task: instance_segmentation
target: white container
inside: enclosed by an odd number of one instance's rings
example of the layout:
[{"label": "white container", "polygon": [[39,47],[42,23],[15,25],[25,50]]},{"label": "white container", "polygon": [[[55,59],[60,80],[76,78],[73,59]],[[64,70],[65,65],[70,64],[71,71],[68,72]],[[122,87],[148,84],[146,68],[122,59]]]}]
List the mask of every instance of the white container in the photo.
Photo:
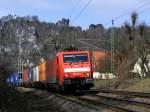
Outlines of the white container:
[{"label": "white container", "polygon": [[114,73],[106,73],[94,72],[93,74],[93,78],[96,79],[114,79],[115,77],[116,76],[112,74]]},{"label": "white container", "polygon": [[33,81],[35,82],[39,81],[39,70],[38,66],[37,66],[33,68]]}]

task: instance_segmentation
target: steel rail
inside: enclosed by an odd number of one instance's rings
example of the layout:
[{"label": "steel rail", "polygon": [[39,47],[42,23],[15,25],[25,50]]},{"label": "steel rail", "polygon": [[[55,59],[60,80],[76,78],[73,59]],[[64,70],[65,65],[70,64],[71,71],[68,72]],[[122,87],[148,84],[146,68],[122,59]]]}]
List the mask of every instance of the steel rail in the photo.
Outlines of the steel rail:
[{"label": "steel rail", "polygon": [[124,91],[108,90],[99,90],[99,93],[105,93],[114,94],[123,95],[127,95],[137,97],[146,98],[150,98],[150,93],[134,92]]},{"label": "steel rail", "polygon": [[67,96],[58,94],[54,94],[58,97],[61,97],[62,98],[73,102],[81,105],[84,106],[88,107],[93,109],[100,110],[100,107],[103,108],[101,107],[115,111],[124,112],[137,112],[135,111],[121,107],[117,106],[107,103],[94,100],[89,100],[91,99],[84,98],[80,96]]},{"label": "steel rail", "polygon": [[95,100],[93,100],[81,97],[78,97],[79,100],[90,103],[91,104],[99,106],[103,106],[115,111],[124,112],[138,112],[136,111],[125,108],[114,105],[113,105],[109,103],[99,101]]},{"label": "steel rail", "polygon": [[72,96],[67,96],[55,93],[54,95],[56,96],[64,99],[75,103],[78,104],[79,104],[86,107],[91,108],[95,110],[98,110],[99,112],[100,108],[94,105],[89,105],[89,103],[88,102],[84,102],[80,100],[79,101],[76,97]]},{"label": "steel rail", "polygon": [[139,101],[136,101],[125,99],[113,97],[111,97],[100,95],[90,95],[98,98],[103,98],[109,100],[117,101],[122,102],[126,102],[127,103],[139,105],[146,106],[150,107],[150,103],[143,102]]}]

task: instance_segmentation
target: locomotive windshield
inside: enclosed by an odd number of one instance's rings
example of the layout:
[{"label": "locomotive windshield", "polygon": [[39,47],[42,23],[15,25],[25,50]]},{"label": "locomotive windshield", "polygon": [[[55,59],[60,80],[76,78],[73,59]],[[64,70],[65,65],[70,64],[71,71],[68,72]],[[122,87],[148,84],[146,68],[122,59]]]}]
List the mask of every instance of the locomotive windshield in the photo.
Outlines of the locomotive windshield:
[{"label": "locomotive windshield", "polygon": [[68,63],[77,62],[87,62],[88,61],[88,57],[87,54],[65,54],[63,58],[64,58],[64,63]]},{"label": "locomotive windshield", "polygon": [[75,55],[64,55],[64,62],[67,63],[71,62],[75,62]]}]

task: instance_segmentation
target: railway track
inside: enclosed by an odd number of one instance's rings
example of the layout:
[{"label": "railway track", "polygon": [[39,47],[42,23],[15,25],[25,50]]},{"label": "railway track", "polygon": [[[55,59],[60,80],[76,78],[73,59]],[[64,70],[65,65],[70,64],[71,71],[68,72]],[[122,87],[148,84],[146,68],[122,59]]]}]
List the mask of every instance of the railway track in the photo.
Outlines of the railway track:
[{"label": "railway track", "polygon": [[[139,108],[148,109],[148,110],[142,112],[149,112],[150,112],[150,93],[133,92],[123,91],[107,90],[106,90],[91,90],[93,91],[88,91],[86,95],[90,97],[93,97],[94,100],[94,98],[101,99],[96,101],[100,101],[104,100],[103,104],[107,106],[107,105],[111,107],[120,109],[128,111],[128,109],[126,108],[124,108],[116,106],[117,104],[121,105],[125,104],[123,105],[129,105],[126,107],[131,106],[135,106]],[[133,110],[130,111],[133,111],[137,110],[137,109]],[[141,111],[138,110],[139,112],[141,112]],[[111,102],[112,104],[109,103]]]},{"label": "railway track", "polygon": [[[55,95],[64,99],[69,100],[73,102],[77,103],[81,105],[86,106],[95,110],[96,108],[96,110],[100,110],[102,108],[108,109],[117,112],[115,111],[120,112],[139,112],[134,110],[133,110],[122,107],[116,105],[110,104],[112,103],[105,102],[98,100],[96,100],[88,98],[84,98],[84,96],[65,96],[63,95],[57,94]],[[95,95],[93,96],[92,94],[92,97],[95,97]]]},{"label": "railway track", "polygon": [[[56,96],[57,97],[59,97],[67,101],[70,101],[83,106],[83,107],[87,107],[89,108],[97,111],[108,110],[115,112],[117,111],[118,112],[141,112],[140,110],[133,108],[128,108],[128,106],[136,106],[144,108],[144,109],[147,108],[149,109],[150,107],[150,98],[149,100],[148,98],[149,102],[136,101],[129,99],[123,99],[122,97],[120,98],[112,96],[107,96],[107,94],[105,94],[105,91],[102,95],[98,93],[100,92],[95,92],[97,93],[88,94],[90,93],[81,96],[69,95],[63,95],[55,93],[52,94]],[[136,96],[137,98],[137,95],[133,95],[133,93],[132,91],[132,96]],[[150,112],[150,111],[145,110],[147,111],[141,111],[144,112]],[[113,94],[115,94],[114,92]],[[122,95],[124,95],[123,93]]]},{"label": "railway track", "polygon": [[134,92],[124,91],[108,90],[93,90],[93,92],[102,93],[107,93],[111,94],[124,95],[131,96],[135,97],[144,98],[150,99],[150,93]]},{"label": "railway track", "polygon": [[99,109],[100,111],[100,108],[94,105],[90,105],[89,102],[80,100],[78,96],[78,98],[75,96],[69,95],[69,96],[57,94],[55,93],[56,96],[62,98],[66,100],[68,100],[75,103],[80,104],[80,105],[88,107],[98,111]]},{"label": "railway track", "polygon": [[[82,105],[84,104],[85,106],[95,106],[91,108],[100,107],[102,107],[113,110],[113,111],[126,112],[142,112],[135,109],[129,109],[128,107],[120,106],[118,105],[120,105],[137,106],[143,108],[148,108],[149,110],[150,106],[150,103],[149,96],[150,98],[149,94],[150,95],[149,93],[131,92],[123,91],[114,91],[102,90],[100,91],[96,90],[94,91],[90,91],[86,94],[82,96],[73,96],[69,96],[69,98],[71,97],[71,100],[77,102],[75,103],[79,103],[79,101]],[[133,100],[131,99],[135,97],[137,98],[148,99],[149,101],[149,102],[139,101]],[[107,93],[112,94],[116,94],[121,96],[121,99],[120,97],[108,96],[107,97]],[[132,98],[130,99],[126,99],[125,95],[126,96],[130,96]],[[99,93],[103,93],[104,95],[99,94]],[[64,97],[68,99],[68,97]],[[83,96],[87,96],[86,98]],[[91,98],[88,98],[89,97]],[[85,104],[86,102],[86,105]]]},{"label": "railway track", "polygon": [[116,111],[119,112],[138,112],[136,111],[122,107],[111,104],[107,102],[104,102],[96,100],[88,99],[89,98],[78,97],[79,100],[85,102],[89,103],[90,104],[102,107],[109,109],[110,109],[116,112]]},{"label": "railway track", "polygon": [[115,97],[111,97],[100,95],[91,95],[98,98],[102,98],[108,100],[121,102],[131,104],[142,106],[149,107],[150,109],[150,103],[138,101],[131,100],[120,98]]}]

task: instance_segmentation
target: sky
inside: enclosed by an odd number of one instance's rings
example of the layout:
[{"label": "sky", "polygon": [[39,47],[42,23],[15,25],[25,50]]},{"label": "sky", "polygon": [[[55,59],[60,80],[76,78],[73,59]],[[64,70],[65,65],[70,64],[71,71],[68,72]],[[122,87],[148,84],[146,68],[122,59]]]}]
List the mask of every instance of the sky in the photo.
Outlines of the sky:
[{"label": "sky", "polygon": [[[123,25],[125,21],[131,22],[130,21],[130,16],[133,11],[135,11],[139,13],[138,19],[138,23],[145,22],[146,24],[150,24],[149,14],[150,12],[150,2],[147,1],[149,0],[0,0],[0,17],[10,14],[15,14],[19,16],[27,16],[27,15],[31,16],[35,15],[38,16],[41,21],[52,22],[57,22],[57,21],[62,19],[63,18],[69,18],[71,22],[70,24],[76,26],[80,26],[84,29],[89,28],[87,27],[91,24],[102,24],[106,27],[112,26],[111,25],[111,21],[114,17],[114,25],[117,26]],[[83,9],[89,1],[91,1],[90,2],[84,10]],[[121,15],[121,16],[122,17],[118,18],[117,17]]]}]

